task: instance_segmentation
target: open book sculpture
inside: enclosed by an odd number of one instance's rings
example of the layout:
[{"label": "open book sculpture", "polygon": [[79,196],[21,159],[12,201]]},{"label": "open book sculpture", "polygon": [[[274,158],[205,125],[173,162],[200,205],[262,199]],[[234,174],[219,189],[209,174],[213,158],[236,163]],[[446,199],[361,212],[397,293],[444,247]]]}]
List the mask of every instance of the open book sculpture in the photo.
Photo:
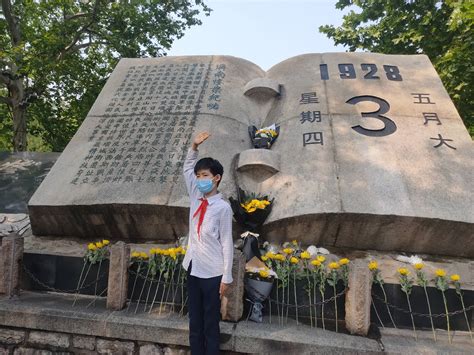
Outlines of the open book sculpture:
[{"label": "open book sculpture", "polygon": [[[190,56],[141,59],[121,59],[85,120],[28,204],[34,234],[132,240],[173,240],[187,232],[189,202],[181,173],[184,157],[194,133],[205,129],[212,133],[212,139],[201,148],[200,157],[212,156],[223,162],[225,173],[220,189],[227,197],[236,195],[237,186],[249,191],[262,192],[275,198],[275,206],[264,227],[264,238],[275,242],[297,239],[309,244],[365,249],[394,250],[467,256],[474,256],[473,169],[474,144],[429,59],[423,55],[385,55],[366,53],[317,53],[297,56],[279,63],[266,72],[251,62],[231,56]],[[248,126],[264,127],[273,123],[280,126],[279,138],[270,149],[252,149]]]}]

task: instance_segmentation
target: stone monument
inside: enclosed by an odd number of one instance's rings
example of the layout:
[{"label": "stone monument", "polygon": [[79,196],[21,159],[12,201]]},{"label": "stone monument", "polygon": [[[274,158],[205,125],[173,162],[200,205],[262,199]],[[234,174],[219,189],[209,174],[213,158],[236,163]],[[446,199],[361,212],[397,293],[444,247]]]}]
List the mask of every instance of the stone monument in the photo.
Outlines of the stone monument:
[{"label": "stone monument", "polygon": [[[29,212],[34,235],[92,237],[137,241],[171,241],[186,233],[189,203],[181,173],[184,157],[195,132],[209,130],[213,136],[200,150],[200,157],[213,156],[223,163],[225,172],[220,190],[228,197],[236,194],[236,186],[275,197],[273,210],[264,227],[265,238],[277,242],[293,239],[309,244],[365,249],[394,250],[474,257],[474,204],[472,192],[474,145],[428,57],[421,55],[386,55],[366,53],[316,53],[297,56],[279,63],[266,72],[253,63],[232,56],[188,56],[139,59],[121,59],[81,126],[29,202]],[[252,149],[247,126],[263,127],[274,123],[280,125],[280,136],[270,150]]]}]

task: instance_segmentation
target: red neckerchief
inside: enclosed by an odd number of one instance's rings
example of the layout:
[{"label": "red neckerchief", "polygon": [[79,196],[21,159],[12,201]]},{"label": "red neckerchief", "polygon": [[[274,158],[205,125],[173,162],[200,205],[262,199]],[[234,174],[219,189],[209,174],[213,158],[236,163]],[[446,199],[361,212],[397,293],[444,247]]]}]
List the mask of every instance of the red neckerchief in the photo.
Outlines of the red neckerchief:
[{"label": "red neckerchief", "polygon": [[200,205],[196,211],[193,216],[193,218],[200,212],[198,223],[198,238],[200,241],[200,231],[201,227],[208,204],[209,204],[207,199],[205,198],[200,198],[201,202],[202,201]]}]

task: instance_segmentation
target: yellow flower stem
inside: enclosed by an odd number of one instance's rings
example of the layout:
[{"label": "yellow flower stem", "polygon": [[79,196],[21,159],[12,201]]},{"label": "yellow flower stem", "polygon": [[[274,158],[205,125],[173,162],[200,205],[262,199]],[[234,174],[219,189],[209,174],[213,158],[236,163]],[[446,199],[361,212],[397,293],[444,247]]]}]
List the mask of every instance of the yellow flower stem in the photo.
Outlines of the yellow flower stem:
[{"label": "yellow flower stem", "polygon": [[336,288],[336,284],[334,281],[333,288],[334,298],[335,316],[335,329],[337,333],[338,331],[338,320],[337,305]]},{"label": "yellow flower stem", "polygon": [[374,301],[373,300],[372,296],[371,298],[371,302],[373,307],[378,320],[379,320],[380,324],[381,324],[382,328],[385,328],[384,324],[381,319],[377,309]]},{"label": "yellow flower stem", "polygon": [[159,290],[161,279],[163,274],[164,273],[160,271],[162,270],[159,271],[160,274],[158,278],[157,284],[154,296],[152,302],[149,312],[149,314],[151,314],[153,307],[155,303],[156,299]]},{"label": "yellow flower stem", "polygon": [[[85,267],[87,263],[87,259],[84,259],[83,267],[82,268],[78,283],[77,288],[76,286],[76,291],[73,303],[73,308],[77,300],[77,297],[80,291],[80,286],[82,277]],[[90,266],[89,267],[90,269]]]},{"label": "yellow flower stem", "polygon": [[293,269],[293,277],[294,291],[295,303],[296,321],[297,325],[299,325],[298,312],[297,294],[296,289],[296,269]]},{"label": "yellow flower stem", "polygon": [[130,301],[127,307],[127,313],[133,300],[133,297],[139,273],[140,273],[141,266],[143,262],[140,258],[140,261],[137,269],[137,273],[135,277],[134,283],[132,288],[132,292],[130,297]]},{"label": "yellow flower stem", "polygon": [[466,321],[467,326],[471,340],[471,342],[474,342],[472,333],[469,320],[468,319],[465,306],[464,303],[463,297],[462,293],[459,293],[459,294],[461,301],[463,309],[464,314]]},{"label": "yellow flower stem", "polygon": [[279,289],[278,283],[279,279],[276,279],[276,296],[277,304],[276,302],[279,325],[281,325],[280,313],[279,296],[278,287]]},{"label": "yellow flower stem", "polygon": [[424,288],[425,296],[427,301],[429,312],[431,324],[434,339],[435,343],[437,340],[436,336],[436,332],[434,326],[432,315],[432,314],[429,297],[427,291],[426,285],[424,285],[423,288]]},{"label": "yellow flower stem", "polygon": [[448,338],[450,345],[452,342],[452,340],[450,334],[450,327],[449,314],[447,306],[447,300],[446,302],[445,292],[443,291],[441,291],[442,293],[443,300],[445,308],[446,317],[447,327],[448,334]]},{"label": "yellow flower stem", "polygon": [[142,287],[139,297],[138,301],[137,299],[137,303],[134,313],[135,315],[139,306],[142,295],[147,282],[149,273],[150,272],[150,268],[148,265],[147,272],[145,278],[145,280]]},{"label": "yellow flower stem", "polygon": [[317,281],[316,274],[317,273],[313,272],[313,300],[315,316],[314,315],[315,321],[315,328],[317,328],[317,307],[316,303],[317,303],[316,293],[316,289]]},{"label": "yellow flower stem", "polygon": [[312,310],[311,297],[311,285],[309,275],[309,270],[307,260],[304,260],[304,263],[306,272],[308,288],[309,307],[310,315],[310,319],[311,329],[313,326]]},{"label": "yellow flower stem", "polygon": [[324,312],[325,297],[324,292],[325,294],[324,290],[320,290],[321,295],[322,299],[321,310],[322,326],[325,331],[325,327]]},{"label": "yellow flower stem", "polygon": [[168,303],[168,298],[170,294],[170,291],[173,286],[174,272],[176,268],[176,260],[178,259],[176,259],[172,262],[171,266],[172,268],[171,273],[170,282],[168,286],[168,292],[166,292],[166,303]]},{"label": "yellow flower stem", "polygon": [[146,299],[144,305],[144,310],[142,311],[146,312],[146,309],[150,293],[152,288],[155,275],[153,273],[150,281],[150,284],[148,290]]},{"label": "yellow flower stem", "polygon": [[93,304],[95,308],[95,303],[97,296],[97,290],[99,275],[101,267],[102,261],[102,257],[99,262],[99,264],[96,277],[95,286],[94,297]]},{"label": "yellow flower stem", "polygon": [[384,295],[384,299],[387,310],[388,313],[392,323],[395,329],[396,328],[397,328],[394,321],[389,307],[386,293],[383,285],[379,283],[380,286],[382,290]]},{"label": "yellow flower stem", "polygon": [[[176,296],[178,289],[178,287],[176,287],[175,291],[174,289],[174,294],[172,300],[173,308],[174,306],[174,304]],[[179,283],[181,272],[182,267],[179,267],[178,278],[178,283]],[[175,260],[178,260],[178,256],[177,259]]]},{"label": "yellow flower stem", "polygon": [[412,310],[410,301],[409,296],[407,292],[405,292],[409,308],[411,320],[412,321],[412,325],[414,334],[415,340],[417,340],[417,336],[415,328],[414,320]]}]

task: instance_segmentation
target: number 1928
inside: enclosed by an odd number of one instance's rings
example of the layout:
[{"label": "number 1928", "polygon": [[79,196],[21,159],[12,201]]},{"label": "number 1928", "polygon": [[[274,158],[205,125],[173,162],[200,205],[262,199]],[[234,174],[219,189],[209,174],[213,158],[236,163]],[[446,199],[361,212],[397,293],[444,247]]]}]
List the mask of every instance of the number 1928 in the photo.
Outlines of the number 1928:
[{"label": "number 1928", "polygon": [[[341,63],[343,64],[338,64],[339,76],[342,79],[356,79],[356,71],[354,65],[350,63]],[[379,80],[381,76],[377,75],[378,69],[376,64],[364,63],[360,65],[363,72],[363,78],[370,80]],[[393,81],[402,81],[403,79],[397,66],[387,65],[383,65],[384,72],[387,79]],[[321,80],[329,80],[329,72],[327,64],[320,64],[320,70]]]}]

